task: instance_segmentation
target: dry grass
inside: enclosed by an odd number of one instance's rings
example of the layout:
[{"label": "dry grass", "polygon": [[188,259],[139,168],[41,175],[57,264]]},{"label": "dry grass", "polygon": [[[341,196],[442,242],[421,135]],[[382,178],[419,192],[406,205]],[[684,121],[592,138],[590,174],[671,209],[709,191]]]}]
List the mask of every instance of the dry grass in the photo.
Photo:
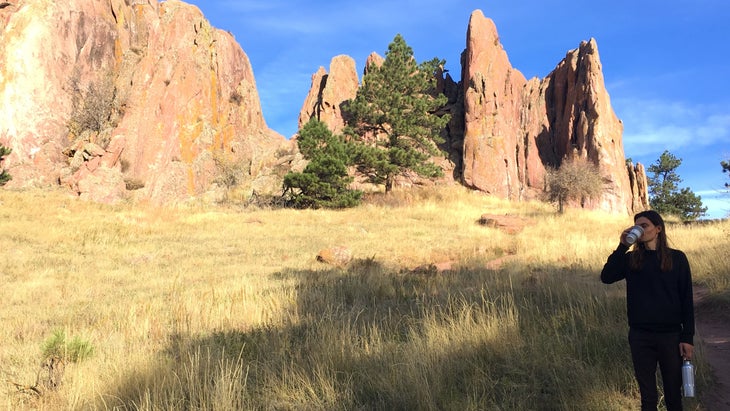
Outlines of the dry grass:
[{"label": "dry grass", "polygon": [[[354,210],[237,210],[201,205],[173,208],[154,208],[129,205],[105,206],[76,201],[57,192],[0,192],[0,246],[5,251],[0,266],[0,339],[0,378],[24,385],[33,385],[41,362],[43,343],[59,329],[94,346],[93,358],[67,365],[62,389],[36,397],[7,384],[0,391],[1,409],[112,409],[157,410],[188,409],[519,409],[529,404],[554,403],[565,409],[622,409],[637,402],[626,351],[621,286],[606,288],[596,278],[621,229],[630,224],[630,217],[571,210],[560,216],[548,205],[528,203],[512,204],[454,187],[376,198]],[[670,238],[689,255],[697,283],[708,286],[719,301],[729,301],[728,222],[708,225],[670,227]],[[483,213],[516,215],[525,219],[524,229],[514,235],[475,223]],[[350,248],[356,260],[347,268],[326,267],[314,259],[318,250],[336,245]],[[454,263],[450,272],[413,271],[416,267],[448,261]]]}]

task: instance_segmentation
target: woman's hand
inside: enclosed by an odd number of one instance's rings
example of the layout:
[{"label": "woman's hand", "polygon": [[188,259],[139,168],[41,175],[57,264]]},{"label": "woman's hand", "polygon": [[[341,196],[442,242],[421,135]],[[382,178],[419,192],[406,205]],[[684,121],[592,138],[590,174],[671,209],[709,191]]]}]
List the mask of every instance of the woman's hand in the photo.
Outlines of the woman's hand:
[{"label": "woman's hand", "polygon": [[691,360],[693,355],[693,345],[688,343],[680,343],[679,346],[680,351],[680,355],[686,360]]},{"label": "woman's hand", "polygon": [[633,226],[625,229],[621,234],[620,239],[620,243],[626,246],[630,246],[630,244],[626,241],[627,235]]}]

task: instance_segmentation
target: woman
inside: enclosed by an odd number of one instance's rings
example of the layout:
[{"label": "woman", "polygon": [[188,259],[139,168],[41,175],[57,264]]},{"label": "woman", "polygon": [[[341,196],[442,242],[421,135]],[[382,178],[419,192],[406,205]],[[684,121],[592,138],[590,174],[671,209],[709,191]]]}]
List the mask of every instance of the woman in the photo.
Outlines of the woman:
[{"label": "woman", "polygon": [[649,210],[634,215],[634,223],[643,228],[643,233],[633,246],[632,251],[628,252],[630,246],[627,237],[630,228],[623,231],[617,248],[608,258],[601,273],[601,282],[608,284],[626,279],[627,312],[629,327],[629,342],[635,374],[640,389],[642,410],[656,410],[658,401],[656,370],[658,364],[662,375],[665,403],[668,411],[682,410],[681,381],[682,359],[691,359],[693,354],[694,316],[691,271],[686,255],[682,251],[668,248],[665,223],[659,213]]}]

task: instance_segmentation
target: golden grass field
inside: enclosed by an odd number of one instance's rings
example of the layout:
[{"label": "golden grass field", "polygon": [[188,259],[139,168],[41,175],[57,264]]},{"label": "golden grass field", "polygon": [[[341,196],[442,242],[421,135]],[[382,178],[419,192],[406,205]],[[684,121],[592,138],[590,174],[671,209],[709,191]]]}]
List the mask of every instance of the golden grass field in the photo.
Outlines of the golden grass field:
[{"label": "golden grass field", "polygon": [[[0,409],[79,410],[398,410],[503,410],[536,409],[623,410],[639,404],[628,353],[622,285],[603,286],[597,278],[622,229],[632,224],[631,216],[574,210],[559,215],[551,205],[539,203],[510,203],[457,187],[442,187],[394,194],[347,210],[244,209],[240,207],[197,204],[169,208],[127,204],[110,206],[87,203],[54,191],[0,191],[0,305],[0,380]],[[730,308],[730,222],[726,221],[700,225],[671,224],[667,229],[672,246],[688,253],[696,286],[707,287],[716,305]],[[53,342],[66,363],[62,383],[57,389],[40,389],[37,380]],[[519,216],[525,226],[515,234],[476,223],[482,214]],[[355,259],[345,268],[316,262],[318,250],[335,246],[348,247]],[[712,387],[712,381],[698,345],[698,392]],[[76,360],[69,354],[81,345],[89,349],[88,356]],[[451,261],[451,270],[440,272],[431,265]],[[687,401],[687,409],[703,409],[700,399]]]}]

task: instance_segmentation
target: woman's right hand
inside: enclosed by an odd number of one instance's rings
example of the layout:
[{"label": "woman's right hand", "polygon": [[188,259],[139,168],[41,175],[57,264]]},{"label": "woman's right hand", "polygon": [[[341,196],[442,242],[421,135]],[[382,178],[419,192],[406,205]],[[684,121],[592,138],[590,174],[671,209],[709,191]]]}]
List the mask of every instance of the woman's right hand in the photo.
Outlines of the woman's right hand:
[{"label": "woman's right hand", "polygon": [[623,231],[620,236],[620,243],[626,246],[630,246],[630,244],[626,241],[627,235],[633,226],[631,227],[629,227],[624,230]]}]

